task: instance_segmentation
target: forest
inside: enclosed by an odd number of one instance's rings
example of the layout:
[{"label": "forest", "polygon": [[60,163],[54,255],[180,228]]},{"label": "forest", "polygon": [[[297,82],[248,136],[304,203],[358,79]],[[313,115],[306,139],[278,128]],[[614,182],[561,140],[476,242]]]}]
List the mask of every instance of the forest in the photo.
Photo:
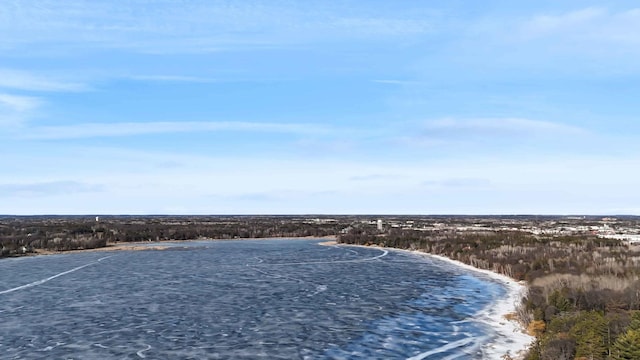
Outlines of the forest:
[{"label": "forest", "polygon": [[99,217],[98,221],[93,217],[69,216],[51,216],[47,217],[0,217],[0,257],[18,256],[36,253],[40,250],[61,251],[89,249],[105,247],[109,244],[128,242],[205,239],[223,239],[246,238],[326,236],[338,233],[342,227],[347,226],[336,221],[326,221],[322,219],[305,217],[243,216],[228,217],[218,216],[146,216],[142,217],[128,216],[119,216]]},{"label": "forest", "polygon": [[422,251],[445,256],[482,269],[488,269],[528,283],[529,291],[514,315],[537,340],[526,356],[526,360],[605,359],[640,359],[640,247],[633,248],[617,240],[602,239],[591,235],[561,236],[543,236],[517,231],[482,231],[478,232],[389,230],[383,234],[369,228],[353,227],[349,233],[340,235],[339,242],[344,244],[373,245]]}]

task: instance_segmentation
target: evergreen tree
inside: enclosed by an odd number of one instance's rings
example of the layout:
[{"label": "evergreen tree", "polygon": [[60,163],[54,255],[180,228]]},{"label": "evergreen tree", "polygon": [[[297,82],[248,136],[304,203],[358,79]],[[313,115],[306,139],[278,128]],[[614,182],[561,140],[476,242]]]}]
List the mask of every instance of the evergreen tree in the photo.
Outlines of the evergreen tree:
[{"label": "evergreen tree", "polygon": [[630,329],[624,334],[619,337],[613,345],[612,352],[612,360],[636,360],[640,359],[640,330],[636,330]]},{"label": "evergreen tree", "polygon": [[631,321],[628,327],[628,328],[632,330],[636,330],[640,331],[640,311],[634,311],[631,317]]},{"label": "evergreen tree", "polygon": [[594,360],[598,360],[605,359],[608,349],[606,341],[607,325],[606,321],[603,315],[596,311],[590,311],[579,314],[578,319],[576,323],[571,330],[572,337],[576,339],[576,358],[584,358]]}]

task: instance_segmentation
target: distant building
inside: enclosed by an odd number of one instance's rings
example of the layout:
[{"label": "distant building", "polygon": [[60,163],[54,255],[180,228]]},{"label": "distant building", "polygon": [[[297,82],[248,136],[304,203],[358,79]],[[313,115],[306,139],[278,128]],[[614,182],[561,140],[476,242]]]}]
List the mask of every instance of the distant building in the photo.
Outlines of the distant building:
[{"label": "distant building", "polygon": [[96,216],[95,219],[96,222],[99,222],[99,216]]},{"label": "distant building", "polygon": [[383,223],[382,219],[378,219],[377,222],[377,228],[379,231],[383,231]]}]

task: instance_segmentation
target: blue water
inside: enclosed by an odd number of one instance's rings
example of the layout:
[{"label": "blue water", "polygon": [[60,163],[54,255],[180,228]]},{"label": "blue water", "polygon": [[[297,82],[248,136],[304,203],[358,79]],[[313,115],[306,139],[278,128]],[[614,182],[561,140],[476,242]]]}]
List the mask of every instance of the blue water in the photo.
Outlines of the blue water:
[{"label": "blue water", "polygon": [[379,358],[482,359],[481,347],[497,336],[487,326],[475,321],[476,314],[506,293],[502,285],[481,274],[472,273],[445,262],[405,252],[368,248],[340,246],[318,246],[319,240],[273,240],[207,241],[178,243],[165,250],[143,251],[91,252],[0,260],[0,358],[39,359],[45,358],[84,359],[328,359]]}]

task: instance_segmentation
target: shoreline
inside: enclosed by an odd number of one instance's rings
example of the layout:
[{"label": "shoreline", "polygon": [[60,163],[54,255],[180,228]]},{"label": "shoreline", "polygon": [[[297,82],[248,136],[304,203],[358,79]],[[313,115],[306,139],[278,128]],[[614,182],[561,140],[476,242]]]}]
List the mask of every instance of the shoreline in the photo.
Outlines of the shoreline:
[{"label": "shoreline", "polygon": [[[506,296],[478,311],[476,321],[486,324],[496,332],[496,338],[481,347],[484,359],[493,359],[500,360],[507,359],[522,360],[536,338],[528,335],[525,328],[516,320],[508,319],[509,315],[515,313],[517,307],[528,288],[526,283],[517,281],[505,275],[499,274],[490,270],[480,269],[456,260],[443,256],[416,250],[399,249],[391,247],[383,247],[386,249],[410,253],[421,256],[433,258],[453,265],[457,267],[483,274],[503,284],[506,290]],[[353,245],[349,244],[337,244],[347,246],[384,248],[378,246]]]},{"label": "shoreline", "polygon": [[498,337],[491,342],[482,347],[483,353],[489,359],[504,359],[506,355],[515,360],[522,359],[534,341],[535,337],[528,335],[525,328],[518,322],[512,319],[508,319],[509,315],[515,313],[523,295],[525,294],[528,288],[524,282],[519,282],[507,276],[485,269],[480,269],[456,260],[451,259],[441,255],[431,254],[419,251],[410,251],[423,256],[429,256],[465,269],[483,274],[503,284],[506,289],[506,296],[502,298],[478,312],[478,321],[486,324],[495,330]]},{"label": "shoreline", "polygon": [[[336,242],[338,236],[332,235],[326,236],[303,236],[299,237],[289,236],[279,236],[259,238],[244,238],[222,239],[200,239],[178,240],[139,241],[131,242],[123,242],[109,243],[104,247],[88,249],[58,250],[37,249],[32,253],[28,253],[23,255],[7,257],[5,259],[14,258],[50,255],[68,254],[88,252],[128,251],[158,251],[170,248],[161,244],[166,243],[195,242],[200,241],[229,241],[252,240],[272,240],[277,239],[306,240],[316,239],[323,240],[327,243]],[[0,258],[0,260],[5,258]]]}]

